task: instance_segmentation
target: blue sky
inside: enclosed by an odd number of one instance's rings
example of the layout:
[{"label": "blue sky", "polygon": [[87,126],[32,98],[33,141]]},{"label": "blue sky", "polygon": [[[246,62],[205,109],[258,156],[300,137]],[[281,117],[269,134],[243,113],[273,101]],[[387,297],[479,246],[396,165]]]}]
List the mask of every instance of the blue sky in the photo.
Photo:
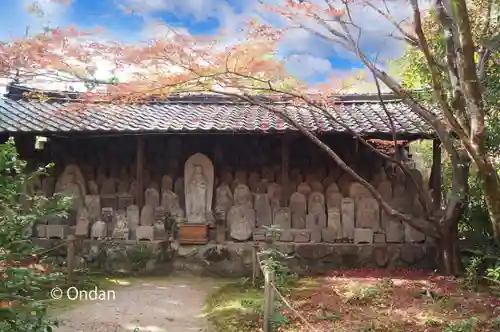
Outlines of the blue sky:
[{"label": "blue sky", "polygon": [[[32,31],[39,31],[45,24],[53,27],[73,24],[82,29],[100,27],[104,28],[105,34],[112,38],[130,42],[138,42],[147,41],[163,30],[157,23],[160,20],[171,26],[181,29],[193,35],[207,34],[214,35],[222,28],[228,31],[237,31],[247,19],[260,15],[257,0],[72,0],[69,6],[53,4],[48,0],[0,0],[3,9],[0,13],[0,39],[22,36],[26,26],[30,26]],[[290,72],[309,82],[320,82],[334,74],[342,75],[361,69],[362,65],[351,55],[307,33],[299,31],[286,37],[280,49],[280,55],[287,58],[287,66]],[[366,45],[372,52],[383,51],[384,57],[395,57],[401,53],[401,47],[394,44],[386,45],[381,39],[366,38]],[[36,2],[44,12],[43,17],[27,13],[26,7]],[[376,21],[360,11],[361,24],[368,26]],[[142,11],[132,15],[124,13],[123,8],[137,8],[133,6],[138,6]],[[263,19],[269,19],[268,15]]]}]

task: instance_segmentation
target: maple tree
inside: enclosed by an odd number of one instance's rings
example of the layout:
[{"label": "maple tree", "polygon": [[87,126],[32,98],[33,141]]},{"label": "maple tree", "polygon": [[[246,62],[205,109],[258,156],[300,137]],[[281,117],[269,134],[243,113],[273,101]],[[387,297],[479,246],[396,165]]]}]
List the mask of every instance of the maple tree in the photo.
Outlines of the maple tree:
[{"label": "maple tree", "polygon": [[[252,20],[238,43],[224,44],[224,35],[218,38],[189,36],[173,29],[167,38],[152,40],[148,45],[127,45],[116,42],[99,41],[92,38],[92,32],[79,31],[74,27],[53,29],[41,34],[14,41],[0,43],[0,74],[23,76],[45,75],[64,80],[61,73],[88,83],[109,85],[107,94],[97,96],[116,103],[145,102],[152,97],[163,98],[172,93],[200,91],[232,96],[260,106],[284,118],[329,155],[341,169],[366,188],[379,203],[384,212],[436,239],[439,247],[441,268],[445,273],[456,273],[460,265],[457,246],[457,225],[467,199],[469,163],[474,163],[483,181],[483,189],[496,237],[500,234],[500,180],[485,149],[485,116],[488,110],[480,80],[489,73],[496,49],[495,44],[473,36],[471,25],[470,4],[464,0],[436,0],[430,12],[422,11],[417,0],[411,0],[405,5],[411,8],[412,20],[403,24],[395,20],[387,3],[364,0],[357,2],[325,0],[301,1],[287,0],[280,4],[264,5],[266,9],[286,20],[289,24],[279,28]],[[425,120],[432,127],[452,162],[452,189],[443,202],[433,202],[433,198],[420,186],[398,154],[390,155],[376,149],[345,123],[341,123],[328,111],[335,101],[337,83],[336,79],[316,88],[316,94],[309,93],[310,89],[287,73],[284,63],[276,57],[279,43],[287,32],[296,29],[302,29],[328,43],[341,47],[358,58],[373,77],[380,93],[380,84],[384,85],[402,99],[415,115]],[[422,219],[398,211],[385,201],[373,186],[359,175],[313,133],[300,126],[282,110],[260,98],[256,98],[256,94],[268,94],[275,98],[285,96],[298,106],[306,106],[329,117],[331,121],[341,125],[364,145],[395,166],[409,178],[415,186],[425,213]],[[426,61],[422,63],[427,68],[435,107],[431,107],[384,70],[383,63],[363,48],[360,40],[361,28],[351,19],[354,6],[370,10],[394,26],[396,38],[403,40]],[[127,81],[100,80],[94,77],[92,64],[97,58],[115,64],[115,72],[133,69],[134,75]],[[431,38],[423,29],[424,17],[434,23],[433,37],[443,41],[440,54],[430,46]],[[480,24],[489,31],[496,11],[490,9]],[[496,9],[494,0],[484,0],[480,5]],[[88,93],[81,96],[90,101],[96,94]]]}]

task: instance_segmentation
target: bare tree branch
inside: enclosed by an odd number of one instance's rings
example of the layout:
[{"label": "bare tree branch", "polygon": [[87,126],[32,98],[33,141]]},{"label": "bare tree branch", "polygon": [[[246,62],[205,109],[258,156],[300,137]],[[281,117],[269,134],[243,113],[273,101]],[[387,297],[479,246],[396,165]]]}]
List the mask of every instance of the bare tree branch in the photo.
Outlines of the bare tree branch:
[{"label": "bare tree branch", "polygon": [[374,187],[360,176],[350,167],[329,147],[313,134],[304,128],[292,118],[270,106],[261,102],[252,96],[246,94],[244,95],[226,92],[214,91],[218,93],[237,97],[255,105],[257,105],[275,114],[276,114],[284,120],[290,123],[315,144],[322,149],[336,162],[339,167],[367,189],[388,216],[396,218],[427,235],[434,238],[439,238],[437,226],[425,220],[416,218],[398,211],[393,208],[385,201]]}]

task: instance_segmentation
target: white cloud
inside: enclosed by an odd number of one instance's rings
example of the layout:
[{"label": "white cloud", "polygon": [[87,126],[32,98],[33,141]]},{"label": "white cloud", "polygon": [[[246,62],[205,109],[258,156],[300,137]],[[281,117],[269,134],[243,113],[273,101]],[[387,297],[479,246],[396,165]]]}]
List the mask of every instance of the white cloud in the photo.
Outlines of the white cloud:
[{"label": "white cloud", "polygon": [[[221,41],[222,45],[234,44],[241,40],[242,35],[240,31],[251,17],[260,17],[260,22],[271,23],[278,26],[282,26],[286,23],[282,18],[261,8],[258,0],[233,0],[232,3],[236,3],[238,8],[233,7],[225,0],[117,0],[122,6],[139,9],[144,19],[143,29],[133,36],[123,37],[136,42],[146,39],[160,39],[170,38],[176,33],[189,34],[188,27],[171,27],[152,18],[167,12],[183,18],[192,18],[196,21],[202,21],[213,17],[218,20],[221,28],[229,32]],[[313,77],[319,75],[327,75],[339,71],[335,64],[327,60],[333,56],[347,58],[352,60],[356,57],[334,43],[323,40],[304,30],[294,29],[287,33],[280,47],[280,56],[286,58],[288,68],[295,74],[303,78]],[[371,8],[364,6],[358,2],[351,2],[351,7],[354,23],[362,30],[361,45],[366,52],[373,54],[379,53],[381,59],[398,57],[403,51],[404,43],[384,36],[394,32],[394,27]],[[18,20],[23,25],[23,19],[33,27],[40,29],[46,24],[61,25],[66,21],[65,11],[66,7],[49,0],[22,0],[17,3],[24,16]],[[394,0],[386,0],[387,5],[394,20],[401,21],[409,17],[410,11],[409,4]],[[37,2],[44,15],[38,17],[27,13],[22,7]],[[111,72],[110,65],[98,60],[99,76],[109,77]],[[307,26],[323,34],[328,34],[327,30],[319,24],[308,21]],[[285,0],[263,0],[267,3],[279,4]],[[385,7],[382,7],[383,2],[371,0],[385,11]],[[316,3],[324,6],[324,0],[311,0]],[[108,31],[110,39],[116,39],[112,31]]]},{"label": "white cloud", "polygon": [[162,21],[149,19],[145,21],[141,34],[140,32],[142,38],[151,39],[158,39],[167,40],[172,38],[179,34],[182,35],[189,35],[187,28],[181,27],[174,27],[170,26]]},{"label": "white cloud", "polygon": [[27,27],[30,34],[39,33],[46,27],[51,27],[67,25],[66,16],[67,6],[50,0],[18,0],[14,1],[9,1],[9,5],[3,4],[0,14],[0,40],[10,40],[24,37]]},{"label": "white cloud", "polygon": [[170,12],[182,17],[193,16],[197,21],[212,17],[219,17],[218,11],[221,7],[229,5],[225,1],[221,0],[217,1],[211,0],[182,0],[178,1],[166,0],[124,0],[125,4],[139,13],[146,14],[153,12]]},{"label": "white cloud", "polygon": [[331,63],[327,59],[310,55],[305,54],[301,55],[297,54],[289,57],[286,61],[288,70],[293,74],[299,75],[304,79],[311,79],[319,75],[323,75],[328,76],[332,74],[333,70]]}]

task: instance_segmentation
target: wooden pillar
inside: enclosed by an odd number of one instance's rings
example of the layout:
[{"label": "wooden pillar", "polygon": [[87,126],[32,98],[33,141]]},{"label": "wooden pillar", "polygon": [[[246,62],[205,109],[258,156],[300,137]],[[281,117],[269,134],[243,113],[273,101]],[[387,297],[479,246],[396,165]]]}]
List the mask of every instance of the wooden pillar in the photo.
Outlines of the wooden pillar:
[{"label": "wooden pillar", "polygon": [[282,137],[281,145],[281,179],[282,183],[281,184],[283,193],[282,194],[282,202],[283,206],[286,206],[288,202],[287,201],[289,197],[292,193],[290,192],[289,173],[289,169],[290,147],[290,138],[286,135]]},{"label": "wooden pillar", "polygon": [[136,195],[137,205],[141,211],[144,204],[144,191],[143,178],[144,156],[144,138],[141,136],[137,136],[136,162]]},{"label": "wooden pillar", "polygon": [[442,199],[442,179],[441,168],[442,160],[441,143],[438,139],[434,139],[432,149],[432,163],[431,172],[429,180],[429,188],[431,189],[434,209],[438,210],[440,208]]}]

